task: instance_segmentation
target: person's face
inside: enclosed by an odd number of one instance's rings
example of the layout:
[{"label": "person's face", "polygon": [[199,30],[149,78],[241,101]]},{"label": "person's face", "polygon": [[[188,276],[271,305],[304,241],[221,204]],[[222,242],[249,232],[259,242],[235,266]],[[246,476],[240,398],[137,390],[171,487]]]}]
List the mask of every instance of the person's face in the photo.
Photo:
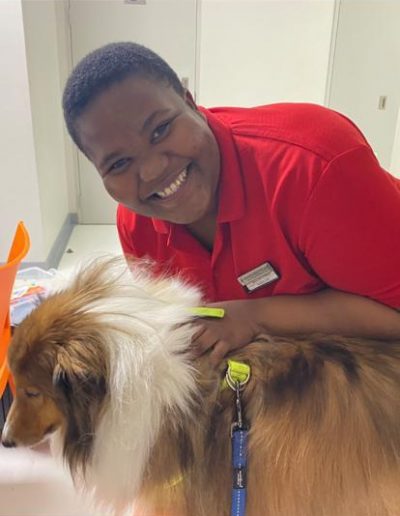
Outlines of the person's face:
[{"label": "person's face", "polygon": [[115,200],[139,214],[182,224],[191,224],[215,213],[220,164],[218,144],[204,117],[196,108],[190,96],[183,98],[169,85],[142,77],[130,77],[114,85],[97,97],[77,120],[76,127],[82,148],[99,172],[106,189]]}]

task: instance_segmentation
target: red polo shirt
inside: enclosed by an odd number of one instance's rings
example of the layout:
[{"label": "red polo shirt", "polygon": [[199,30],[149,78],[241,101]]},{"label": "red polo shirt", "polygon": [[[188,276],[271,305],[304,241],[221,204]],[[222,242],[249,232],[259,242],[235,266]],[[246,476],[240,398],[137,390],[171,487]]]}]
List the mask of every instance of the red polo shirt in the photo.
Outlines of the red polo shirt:
[{"label": "red polo shirt", "polygon": [[[299,294],[312,293],[327,287],[367,296],[394,307],[400,307],[400,182],[381,168],[363,135],[349,120],[337,113],[319,106],[307,104],[278,104],[254,108],[230,108],[202,109],[218,142],[221,156],[221,171],[219,194],[218,226],[213,250],[209,252],[182,226],[137,215],[120,205],[117,214],[117,225],[123,250],[127,254],[150,257],[168,271],[179,272],[190,281],[201,286],[208,301],[255,298],[281,294]],[[238,282],[238,277],[268,262],[278,274],[279,279],[250,293]]]}]

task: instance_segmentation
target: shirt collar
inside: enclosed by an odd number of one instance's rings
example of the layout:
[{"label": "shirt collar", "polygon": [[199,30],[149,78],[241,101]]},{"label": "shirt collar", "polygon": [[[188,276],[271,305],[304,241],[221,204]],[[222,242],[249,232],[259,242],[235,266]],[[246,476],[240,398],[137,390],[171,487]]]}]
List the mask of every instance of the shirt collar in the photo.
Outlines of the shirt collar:
[{"label": "shirt collar", "polygon": [[[244,215],[245,205],[244,187],[240,167],[238,153],[233,138],[231,128],[226,124],[211,110],[200,107],[198,109],[206,116],[208,124],[216,139],[220,150],[221,165],[219,185],[218,190],[219,204],[217,219],[217,223],[231,222],[239,219]],[[171,235],[171,231],[174,225],[166,221],[153,218],[152,221],[154,229],[159,233]]]}]

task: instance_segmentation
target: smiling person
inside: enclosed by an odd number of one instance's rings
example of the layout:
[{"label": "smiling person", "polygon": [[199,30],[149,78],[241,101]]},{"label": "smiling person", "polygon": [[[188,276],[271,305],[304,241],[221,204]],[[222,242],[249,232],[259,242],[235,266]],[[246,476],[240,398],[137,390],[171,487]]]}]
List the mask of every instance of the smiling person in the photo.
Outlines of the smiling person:
[{"label": "smiling person", "polygon": [[352,122],[334,111],[312,104],[277,104],[252,108],[204,108],[198,106],[168,64],[152,51],[135,43],[114,43],[98,49],[84,58],[72,72],[64,92],[63,105],[67,127],[75,143],[97,169],[106,190],[118,202],[117,225],[123,250],[126,255],[150,257],[163,270],[180,274],[201,287],[208,302],[226,308],[224,319],[201,319],[193,342],[200,353],[210,350],[212,361],[217,364],[228,351],[247,345],[258,333],[289,334],[318,332],[392,339],[400,337],[400,210],[400,181],[381,168],[365,137]]}]

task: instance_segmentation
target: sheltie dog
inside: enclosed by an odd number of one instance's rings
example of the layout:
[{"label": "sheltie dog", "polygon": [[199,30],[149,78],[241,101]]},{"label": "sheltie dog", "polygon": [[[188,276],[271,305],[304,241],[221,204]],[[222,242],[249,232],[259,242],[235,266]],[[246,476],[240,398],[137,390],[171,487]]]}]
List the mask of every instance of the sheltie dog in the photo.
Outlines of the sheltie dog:
[{"label": "sheltie dog", "polygon": [[[235,392],[220,388],[226,365],[210,368],[207,356],[195,358],[190,341],[196,329],[190,307],[202,305],[200,292],[177,278],[155,277],[139,264],[128,268],[121,258],[95,262],[80,272],[68,285],[43,301],[17,328],[9,350],[9,362],[17,390],[2,437],[4,446],[34,445],[49,434],[70,470],[76,485],[93,494],[96,501],[118,515],[136,501],[142,514],[181,516],[229,516],[232,478],[230,429],[235,417]],[[247,516],[400,516],[400,343],[332,336],[284,337],[261,335],[253,343],[232,354],[236,359],[250,364],[253,373],[243,392],[243,410],[249,426]]]}]

